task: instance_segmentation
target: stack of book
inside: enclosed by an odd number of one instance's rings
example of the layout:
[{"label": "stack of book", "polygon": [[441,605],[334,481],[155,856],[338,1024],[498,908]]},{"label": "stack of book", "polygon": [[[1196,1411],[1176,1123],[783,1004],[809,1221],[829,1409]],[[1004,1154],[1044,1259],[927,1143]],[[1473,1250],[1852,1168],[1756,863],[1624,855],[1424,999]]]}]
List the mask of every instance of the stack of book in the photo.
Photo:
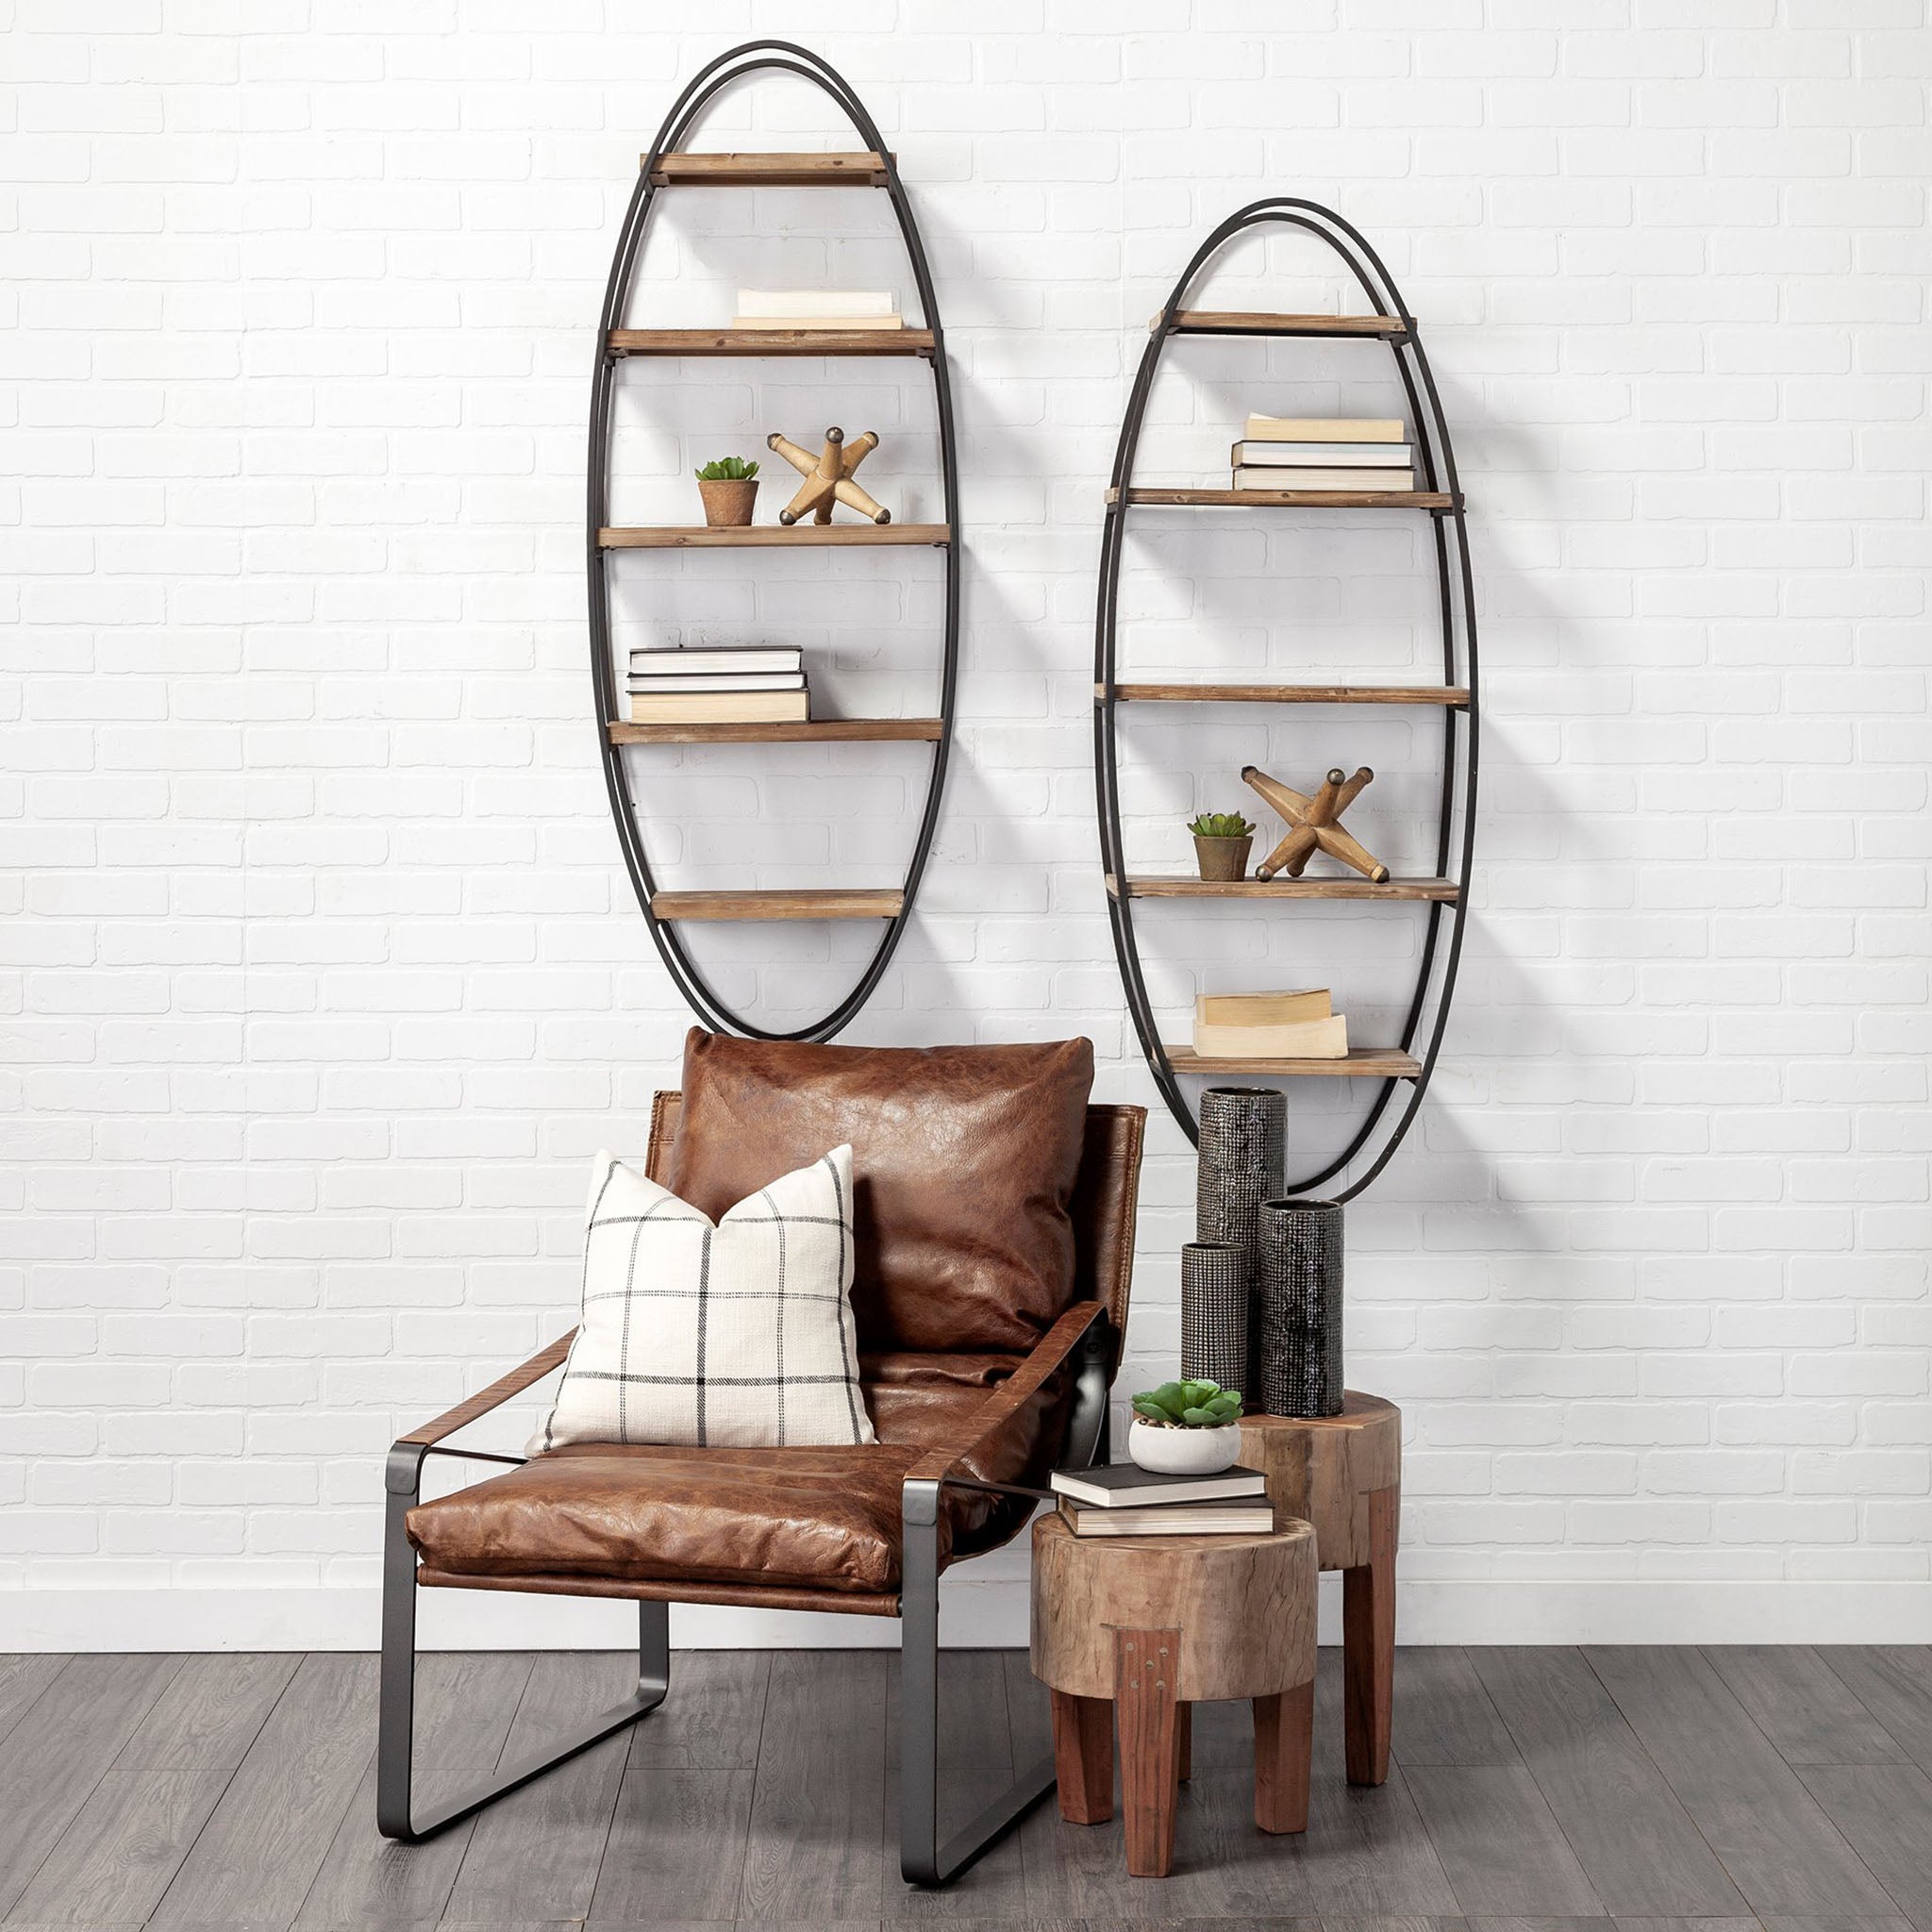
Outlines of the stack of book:
[{"label": "stack of book", "polygon": [[787,330],[898,330],[905,326],[891,291],[739,290],[734,329],[769,331]]},{"label": "stack of book", "polygon": [[1415,488],[1414,445],[1407,440],[1407,427],[1400,420],[1304,419],[1249,415],[1242,439],[1232,446],[1233,486],[1236,490],[1379,491],[1412,491]]},{"label": "stack of book", "polygon": [[778,723],[808,720],[809,697],[800,647],[758,645],[673,649],[633,649],[629,654],[627,686],[632,724]]},{"label": "stack of book", "polygon": [[1211,1475],[1176,1475],[1149,1472],[1131,1462],[1081,1470],[1054,1472],[1049,1481],[1062,1514],[1077,1537],[1210,1534],[1267,1534],[1274,1528],[1274,1509],[1266,1498],[1266,1481],[1262,1473],[1238,1466]]},{"label": "stack of book", "polygon": [[1194,1054],[1204,1058],[1254,1059],[1344,1058],[1348,1052],[1346,1017],[1332,1012],[1329,990],[1316,989],[1272,993],[1205,995],[1197,996],[1193,1038]]}]

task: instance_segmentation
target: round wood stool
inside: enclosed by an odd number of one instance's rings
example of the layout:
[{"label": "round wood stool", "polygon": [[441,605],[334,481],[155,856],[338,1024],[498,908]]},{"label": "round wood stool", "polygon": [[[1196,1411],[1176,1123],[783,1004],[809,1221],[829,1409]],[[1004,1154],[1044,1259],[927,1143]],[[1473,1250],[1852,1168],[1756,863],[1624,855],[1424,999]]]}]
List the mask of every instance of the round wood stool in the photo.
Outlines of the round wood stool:
[{"label": "round wood stool", "polygon": [[1390,1746],[1395,1615],[1394,1580],[1400,1498],[1400,1410],[1383,1398],[1348,1391],[1341,1414],[1326,1419],[1248,1415],[1241,1420],[1241,1464],[1264,1473],[1276,1515],[1301,1517],[1314,1525],[1321,1569],[1343,1572],[1346,1774],[1352,1784],[1381,1785],[1386,1779]]},{"label": "round wood stool", "polygon": [[1256,1732],[1255,1817],[1264,1832],[1300,1832],[1307,1827],[1315,1659],[1316,1544],[1309,1524],[1292,1520],[1269,1535],[1077,1539],[1062,1517],[1052,1513],[1033,1525],[1031,1670],[1051,1690],[1060,1815],[1074,1824],[1101,1824],[1112,1817],[1114,1719],[1119,1723],[1128,1872],[1137,1876],[1165,1876],[1172,1866],[1178,1782],[1188,1775],[1189,1706],[1198,1701],[1251,1700]]}]

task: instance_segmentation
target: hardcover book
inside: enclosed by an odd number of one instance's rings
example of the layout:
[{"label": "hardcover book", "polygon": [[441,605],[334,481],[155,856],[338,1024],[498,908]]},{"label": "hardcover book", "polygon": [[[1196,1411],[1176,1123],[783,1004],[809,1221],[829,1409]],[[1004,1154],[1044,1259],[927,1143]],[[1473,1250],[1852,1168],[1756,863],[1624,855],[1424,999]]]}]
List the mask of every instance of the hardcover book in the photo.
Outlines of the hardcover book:
[{"label": "hardcover book", "polygon": [[1238,490],[1353,491],[1412,491],[1415,488],[1414,473],[1411,469],[1306,468],[1287,470],[1277,467],[1242,466],[1233,471],[1233,487]]},{"label": "hardcover book", "polygon": [[1247,439],[1284,441],[1403,442],[1407,437],[1407,425],[1398,419],[1357,419],[1280,418],[1250,413],[1243,433]]},{"label": "hardcover book", "polygon": [[1162,1535],[1251,1535],[1271,1533],[1275,1525],[1273,1507],[1265,1499],[1248,1502],[1200,1502],[1145,1507],[1096,1507],[1063,1498],[1059,1509],[1077,1537]]},{"label": "hardcover book", "polygon": [[1407,442],[1279,441],[1260,439],[1237,441],[1231,447],[1230,463],[1290,468],[1346,465],[1357,467],[1396,468],[1412,466],[1415,446]]},{"label": "hardcover book", "polygon": [[1238,1465],[1219,1473],[1203,1475],[1179,1475],[1147,1471],[1129,1461],[1084,1469],[1054,1471],[1048,1484],[1055,1492],[1091,1507],[1104,1508],[1131,1505],[1142,1506],[1258,1497],[1266,1493],[1264,1474]]},{"label": "hardcover book", "polygon": [[1341,1014],[1326,1018],[1288,1024],[1226,1026],[1196,1023],[1193,1032],[1193,1051],[1203,1058],[1322,1059],[1345,1058],[1348,1051],[1346,1017]]},{"label": "hardcover book", "polygon": [[633,690],[629,700],[632,724],[700,724],[807,722],[809,716],[808,693],[802,690],[794,691],[758,691],[729,693],[706,693],[641,694]]}]

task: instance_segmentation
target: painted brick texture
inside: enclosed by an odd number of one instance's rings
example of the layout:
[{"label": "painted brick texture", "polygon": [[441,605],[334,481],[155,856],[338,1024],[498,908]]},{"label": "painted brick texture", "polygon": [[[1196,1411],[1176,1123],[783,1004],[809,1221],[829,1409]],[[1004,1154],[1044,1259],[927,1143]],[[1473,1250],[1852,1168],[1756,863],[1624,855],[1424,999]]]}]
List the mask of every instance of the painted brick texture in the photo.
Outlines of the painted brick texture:
[{"label": "painted brick texture", "polygon": [[[1132,0],[1125,6],[723,0],[690,35],[609,1],[18,0],[8,32],[0,448],[0,1585],[49,1590],[365,1586],[375,1581],[381,1449],[558,1331],[576,1291],[584,1174],[598,1146],[636,1151],[688,1024],[630,899],[602,792],[584,652],[583,426],[596,310],[637,158],[683,76],[759,30],[808,41],[851,76],[899,154],[933,259],[957,378],[968,567],[958,757],[917,919],[853,1041],[1093,1037],[1103,1098],[1152,1102],[1111,961],[1093,828],[1089,698],[1101,489],[1145,322],[1205,228],[1261,192],[1305,192],[1367,229],[1423,322],[1472,503],[1488,694],[1477,878],[1459,1008],[1418,1132],[1350,1219],[1350,1377],[1407,1409],[1405,1577],[1481,1587],[1924,1584],[1932,1529],[1927,1060],[1927,179],[1932,40],[1922,0]],[[1427,675],[1436,642],[1423,535],[1406,519],[1142,517],[1122,598],[1127,663],[1147,674]],[[653,852],[676,885],[892,883],[922,793],[922,748],[634,753]],[[930,555],[623,558],[618,629],[626,641],[796,640],[845,709],[926,709],[941,577]],[[930,390],[917,367],[686,362],[625,373],[616,502],[625,519],[691,518],[691,463],[839,421],[885,439],[862,479],[906,521],[938,515]],[[1123,763],[1136,863],[1177,870],[1188,811],[1241,803],[1243,761],[1294,775],[1367,761],[1383,774],[1349,823],[1401,871],[1424,864],[1437,727],[1330,713],[1131,720]],[[738,283],[909,286],[878,196],[704,193],[680,200],[653,236],[639,322],[716,321]],[[1403,1001],[1422,923],[1410,908],[1145,912],[1154,994],[1177,1026],[1195,990],[1328,981],[1368,1041]],[[1379,349],[1208,341],[1174,354],[1158,391],[1141,479],[1211,479],[1242,412],[1387,412]],[[781,1018],[834,1004],[866,951],[862,929],[746,927],[697,938],[725,993]],[[1192,1160],[1164,1114],[1151,1131],[1128,1376],[1172,1365]],[[1218,305],[1337,307],[1333,268],[1283,240],[1227,258]],[[709,145],[819,145],[834,125],[815,99],[781,83],[732,97],[709,121]],[[1291,1095],[1297,1158],[1332,1142],[1349,1101],[1325,1085]]]}]

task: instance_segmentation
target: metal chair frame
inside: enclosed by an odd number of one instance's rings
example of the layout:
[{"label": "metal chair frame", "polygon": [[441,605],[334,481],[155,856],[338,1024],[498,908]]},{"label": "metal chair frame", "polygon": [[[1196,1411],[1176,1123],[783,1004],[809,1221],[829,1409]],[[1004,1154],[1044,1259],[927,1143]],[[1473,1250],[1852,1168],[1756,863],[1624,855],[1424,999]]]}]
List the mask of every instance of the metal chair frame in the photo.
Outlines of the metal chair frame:
[{"label": "metal chair frame", "polygon": [[[388,1457],[377,1770],[377,1824],[384,1837],[408,1843],[424,1841],[651,1713],[668,1695],[671,1674],[667,1600],[640,1600],[638,1688],[622,1702],[418,1817],[412,1808],[417,1557],[407,1533],[407,1516],[419,1498],[424,1462],[429,1455],[516,1466],[527,1460],[406,1438],[395,1443]],[[944,1843],[939,1841],[939,1648],[941,1493],[948,1486],[1044,1502],[1055,1500],[1048,1491],[951,1473],[906,1478],[901,1491],[901,1872],[910,1885],[938,1888],[955,1879],[1024,1818],[1056,1785],[1053,1757],[1044,1756]],[[1098,1309],[1062,1360],[1077,1360],[1075,1391],[1061,1461],[1087,1467],[1108,1455],[1108,1394],[1115,1355],[1108,1314]],[[824,1609],[838,1610],[836,1596],[828,1591]]]}]

